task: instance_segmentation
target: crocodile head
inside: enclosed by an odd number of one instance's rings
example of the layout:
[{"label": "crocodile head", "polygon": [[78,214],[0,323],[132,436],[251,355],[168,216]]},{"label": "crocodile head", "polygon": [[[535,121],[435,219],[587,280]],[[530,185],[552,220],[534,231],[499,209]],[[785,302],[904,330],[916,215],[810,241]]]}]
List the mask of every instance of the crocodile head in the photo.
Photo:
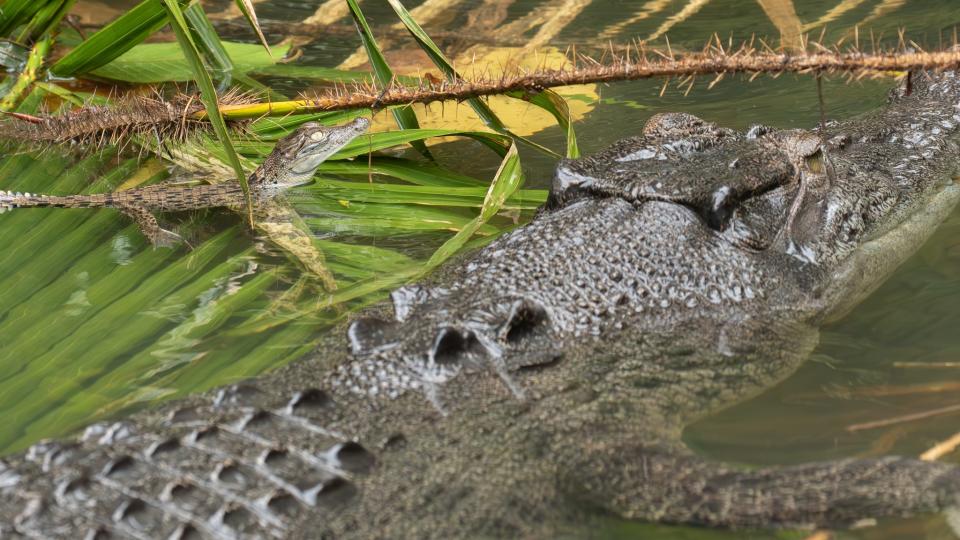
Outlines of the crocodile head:
[{"label": "crocodile head", "polygon": [[260,169],[261,173],[257,178],[252,179],[251,183],[263,190],[276,194],[292,187],[309,183],[319,165],[369,128],[370,120],[360,117],[344,125],[334,126],[325,126],[315,122],[304,123],[295,131],[279,141]]},{"label": "crocodile head", "polygon": [[[925,236],[957,202],[959,189],[953,180],[960,133],[960,76],[953,72],[915,74],[911,93],[900,87],[891,93],[889,107],[845,122],[829,122],[823,135],[819,130],[782,130],[759,126],[737,134],[688,115],[657,115],[650,120],[641,136],[626,139],[591,157],[562,162],[554,179],[548,207],[557,208],[590,197],[618,197],[639,205],[658,200],[686,206],[700,216],[709,233],[747,251],[782,260],[821,293],[832,288],[858,300],[880,282]],[[829,301],[848,306],[852,301],[840,302],[834,293]],[[874,255],[885,252],[883,261]]]},{"label": "crocodile head", "polygon": [[643,134],[592,156],[560,164],[547,209],[534,222],[495,241],[478,254],[452,267],[443,287],[407,286],[393,293],[393,310],[387,317],[357,319],[348,332],[353,361],[341,368],[332,384],[367,396],[398,396],[409,390],[421,391],[442,411],[445,402],[440,390],[461,371],[494,370],[514,393],[523,393],[510,374],[556,363],[589,339],[638,327],[646,335],[672,331],[694,319],[712,319],[724,330],[710,342],[725,356],[751,321],[781,320],[769,314],[787,310],[791,321],[815,322],[830,319],[862,299],[917,247],[960,199],[960,188],[952,182],[955,137],[960,131],[960,115],[950,123],[960,100],[960,80],[946,73],[915,87],[914,95],[901,97],[880,113],[829,126],[827,137],[814,130],[751,129],[748,133],[735,133],[689,116],[656,118]]}]

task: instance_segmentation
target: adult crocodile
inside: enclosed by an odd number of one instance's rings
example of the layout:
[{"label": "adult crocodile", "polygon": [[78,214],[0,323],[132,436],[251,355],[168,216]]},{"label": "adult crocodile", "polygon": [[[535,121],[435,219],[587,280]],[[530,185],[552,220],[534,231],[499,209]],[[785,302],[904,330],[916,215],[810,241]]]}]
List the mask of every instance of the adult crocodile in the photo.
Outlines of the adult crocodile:
[{"label": "adult crocodile", "polygon": [[74,440],[39,443],[25,453],[7,457],[0,471],[0,530],[10,536],[75,537],[86,531],[106,537],[299,537],[380,538],[549,537],[583,516],[607,513],[633,519],[734,528],[845,527],[874,518],[949,510],[959,503],[960,467],[899,457],[845,460],[746,470],[702,459],[681,443],[683,425],[778,383],[802,363],[817,341],[817,327],[842,315],[870,292],[919,246],[960,200],[960,188],[953,181],[960,123],[960,76],[946,73],[917,77],[911,93],[896,91],[882,110],[828,127],[826,132],[756,128],[741,134],[686,115],[660,115],[650,120],[642,134],[589,158],[561,163],[548,205],[532,222],[445,269],[428,282],[395,291],[392,304],[367,313],[322,345],[317,356],[254,380],[168,404],[119,422],[92,426]]}]

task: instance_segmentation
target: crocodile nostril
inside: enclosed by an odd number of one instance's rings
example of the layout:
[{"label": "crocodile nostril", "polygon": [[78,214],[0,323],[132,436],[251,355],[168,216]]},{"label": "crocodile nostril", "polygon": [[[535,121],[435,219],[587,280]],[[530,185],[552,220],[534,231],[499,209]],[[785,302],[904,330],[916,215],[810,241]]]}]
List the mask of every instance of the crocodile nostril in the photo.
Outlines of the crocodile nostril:
[{"label": "crocodile nostril", "polygon": [[541,306],[525,302],[516,307],[510,318],[505,336],[505,340],[509,343],[516,343],[525,339],[531,335],[548,320],[546,312]]},{"label": "crocodile nostril", "polygon": [[446,328],[441,331],[436,341],[433,352],[433,360],[441,364],[454,362],[473,345],[475,339],[472,335],[463,333],[456,329],[450,328]]},{"label": "crocodile nostril", "polygon": [[393,331],[396,323],[375,318],[361,318],[352,322],[349,327],[347,333],[351,347],[351,351],[355,356],[371,353],[379,349],[389,346],[393,340]]}]

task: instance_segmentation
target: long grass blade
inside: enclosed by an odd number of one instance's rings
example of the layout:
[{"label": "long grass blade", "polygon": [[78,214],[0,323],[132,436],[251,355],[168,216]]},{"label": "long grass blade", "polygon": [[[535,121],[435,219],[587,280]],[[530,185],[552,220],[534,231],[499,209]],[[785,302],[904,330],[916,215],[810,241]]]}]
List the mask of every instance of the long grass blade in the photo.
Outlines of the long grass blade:
[{"label": "long grass blade", "polygon": [[[163,4],[156,0],[145,0],[94,34],[63,57],[51,67],[51,72],[60,77],[67,77],[90,72],[110,62],[135,46],[168,23],[167,12]],[[178,5],[186,4],[188,0],[181,0]]]},{"label": "long grass blade", "polygon": [[[206,59],[217,74],[219,78],[224,79],[229,83],[230,75],[234,68],[234,64],[228,52],[199,3],[195,3],[188,6],[183,12],[185,18],[189,25],[191,33],[196,39],[196,43]],[[270,55],[269,48],[266,53]]]},{"label": "long grass blade", "polygon": [[512,145],[503,160],[489,188],[478,216],[468,225],[441,246],[424,265],[420,272],[424,273],[429,272],[458,252],[477,230],[499,212],[508,198],[515,192],[522,183],[524,178],[516,145]]},{"label": "long grass blade", "polygon": [[255,9],[251,0],[235,0],[235,3],[252,29],[253,29],[262,45],[268,54],[272,56],[270,48],[260,26]]},{"label": "long grass blade", "polygon": [[52,34],[56,32],[57,27],[63,18],[74,4],[76,0],[53,0],[47,2],[45,6],[29,19],[16,40],[23,42],[33,41],[46,34]]},{"label": "long grass blade", "polygon": [[[457,71],[436,44],[417,23],[403,5],[397,0],[388,0],[388,2],[421,48],[444,74],[449,81],[456,81],[464,79]],[[508,135],[513,138],[554,157],[561,157],[551,150],[539,144],[511,132],[488,105],[478,98],[468,98],[466,101],[485,124],[495,131]]]},{"label": "long grass blade", "polygon": [[216,90],[200,56],[199,51],[179,5],[176,0],[163,0],[170,16],[170,24],[193,71],[210,121],[221,144],[227,163],[233,168],[236,178],[244,193],[248,220],[252,227],[254,221],[251,196],[246,176],[229,136],[225,122],[219,110],[219,99]]},{"label": "long grass blade", "polygon": [[2,5],[0,11],[0,35],[6,36],[19,26],[35,17],[49,5],[57,3],[59,0],[46,1],[40,0],[6,0]]},{"label": "long grass blade", "polygon": [[[381,88],[390,88],[395,82],[395,75],[387,63],[356,0],[346,0],[372,67],[377,81]],[[390,110],[401,130],[416,129],[420,127],[415,113],[411,107],[397,107]],[[411,145],[428,158],[430,155],[424,143],[420,141],[411,141]]]}]

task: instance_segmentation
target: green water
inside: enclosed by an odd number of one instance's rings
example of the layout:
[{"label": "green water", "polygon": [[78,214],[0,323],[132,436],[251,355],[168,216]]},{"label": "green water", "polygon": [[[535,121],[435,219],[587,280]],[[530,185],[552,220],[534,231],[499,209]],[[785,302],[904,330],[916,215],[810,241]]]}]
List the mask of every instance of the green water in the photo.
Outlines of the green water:
[{"label": "green water", "polygon": [[[210,387],[255,374],[303,355],[337,313],[322,313],[312,319],[238,335],[234,330],[254,319],[296,279],[295,271],[274,253],[262,251],[234,216],[218,213],[196,216],[186,224],[208,241],[187,256],[149,249],[128,223],[109,212],[43,210],[0,218],[0,259],[0,412],[0,450],[18,450],[43,437],[63,434],[124,407]],[[840,457],[892,454],[915,455],[960,429],[960,415],[944,416],[850,434],[845,426],[957,404],[960,368],[926,369],[902,367],[911,362],[960,362],[957,307],[960,294],[960,212],[881,289],[843,321],[825,329],[813,359],[782,385],[687,429],[687,441],[704,454],[727,461],[751,464],[785,464]],[[820,117],[813,78],[785,76],[747,82],[729,77],[707,92],[703,80],[688,95],[671,85],[661,98],[659,80],[616,84],[599,88],[600,101],[576,126],[582,151],[588,153],[638,131],[647,117],[658,112],[684,110],[739,129],[759,122],[779,127],[810,126]],[[862,0],[795,0],[801,23],[815,22],[831,11],[843,13],[827,24],[826,40],[838,40],[859,23],[863,40],[870,32],[892,36],[903,26],[913,40],[934,46],[960,22],[960,5],[954,0]],[[713,33],[736,40],[779,33],[757,2],[745,0],[673,1],[610,36],[614,42],[647,37],[692,6],[700,8],[669,29],[673,46],[697,48]],[[7,189],[76,191],[117,164],[110,156],[82,158],[46,154],[40,161],[26,156],[7,159],[0,164],[0,187]],[[604,30],[658,2],[580,1],[581,10],[549,42],[559,47],[596,45]],[[508,22],[568,1],[452,1],[435,21],[422,21],[427,31],[458,31],[464,39],[442,44],[455,49],[470,45],[470,16],[483,6],[501,8]],[[393,249],[418,260],[427,257],[450,233],[414,231],[387,234],[373,230],[325,231],[328,240]],[[728,533],[603,521],[588,525],[583,534],[595,537],[703,539],[799,537],[804,535]],[[890,82],[868,81],[850,84],[829,80],[824,87],[829,117],[848,117],[882,103]],[[868,539],[951,538],[941,517],[896,521],[838,537]],[[495,155],[478,153],[468,142],[439,146],[434,153],[448,167],[488,179],[499,164]],[[272,41],[282,29],[311,15],[319,2],[269,0],[256,5]],[[303,46],[302,65],[335,66],[359,46],[355,37],[321,35]],[[529,188],[546,186],[554,160],[524,149],[522,155]],[[270,76],[260,80],[289,95],[312,86],[312,81]],[[386,2],[362,2],[373,27],[394,21]],[[564,133],[553,127],[532,137],[553,149],[563,149]],[[367,273],[388,275],[394,264],[372,264]],[[230,38],[251,41],[248,32],[225,26]],[[103,180],[102,188],[124,181],[123,170]]]}]

